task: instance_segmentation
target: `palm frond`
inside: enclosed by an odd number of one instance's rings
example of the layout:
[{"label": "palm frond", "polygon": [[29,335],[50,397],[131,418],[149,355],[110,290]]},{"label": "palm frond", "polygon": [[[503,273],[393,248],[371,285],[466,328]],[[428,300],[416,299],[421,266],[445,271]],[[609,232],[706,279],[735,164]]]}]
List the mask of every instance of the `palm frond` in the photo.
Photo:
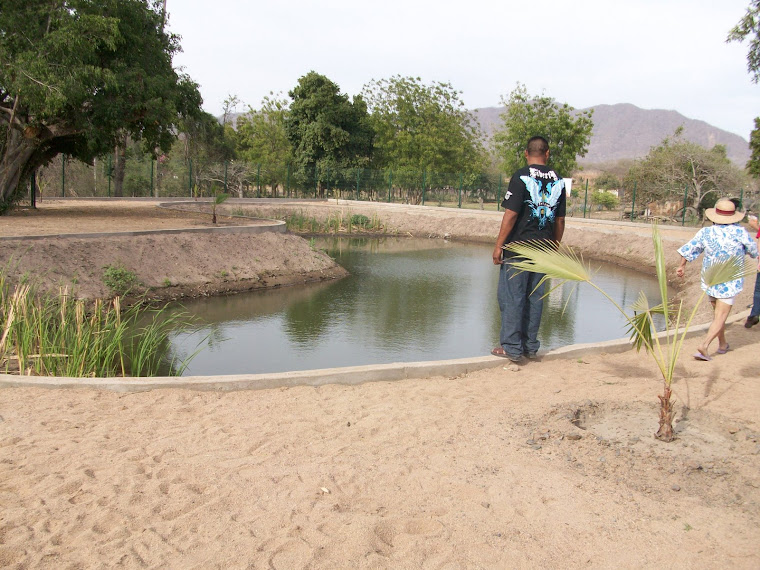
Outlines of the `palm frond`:
[{"label": "palm frond", "polygon": [[591,270],[573,250],[563,245],[557,247],[553,242],[539,241],[532,241],[509,244],[503,248],[518,256],[508,261],[517,270],[546,274],[546,278],[557,279],[564,281],[591,282]]},{"label": "palm frond", "polygon": [[731,257],[729,259],[715,262],[702,269],[702,280],[708,288],[709,287],[730,281],[753,275],[757,272],[755,263],[745,258]]},{"label": "palm frond", "polygon": [[662,313],[667,323],[669,319],[668,310],[668,289],[665,256],[661,237],[657,223],[655,223],[653,229],[653,238],[655,258],[656,273],[658,280],[662,305]]}]

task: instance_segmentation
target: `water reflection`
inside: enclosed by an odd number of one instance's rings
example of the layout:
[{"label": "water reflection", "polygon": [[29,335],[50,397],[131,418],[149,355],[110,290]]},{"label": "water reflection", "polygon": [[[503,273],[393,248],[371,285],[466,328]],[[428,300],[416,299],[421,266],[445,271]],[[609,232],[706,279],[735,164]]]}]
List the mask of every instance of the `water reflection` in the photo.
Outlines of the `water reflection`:
[{"label": "water reflection", "polygon": [[[352,274],[339,281],[186,302],[185,308],[199,318],[201,325],[192,331],[179,331],[171,338],[176,352],[187,353],[207,334],[213,337],[212,345],[193,360],[186,374],[256,373],[403,361],[432,360],[484,355],[497,343],[500,324],[496,293],[499,269],[491,264],[491,247],[486,245],[451,244],[440,240],[382,239],[333,239],[318,240],[316,246],[325,249]],[[592,288],[565,286],[552,292],[546,301],[540,334],[543,349],[581,342],[591,342],[625,336],[625,323],[617,311]],[[620,303],[634,302],[642,288],[653,299],[658,291],[655,279],[611,266],[601,266],[596,280]]]}]

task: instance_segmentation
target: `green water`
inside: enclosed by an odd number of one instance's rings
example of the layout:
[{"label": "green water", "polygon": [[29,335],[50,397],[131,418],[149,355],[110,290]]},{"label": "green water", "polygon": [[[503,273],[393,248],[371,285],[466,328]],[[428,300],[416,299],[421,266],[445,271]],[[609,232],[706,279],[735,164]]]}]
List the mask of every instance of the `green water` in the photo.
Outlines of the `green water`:
[{"label": "green water", "polygon": [[[396,238],[366,239],[317,239],[316,247],[324,249],[352,274],[338,281],[190,301],[183,305],[200,323],[191,331],[178,331],[170,338],[175,352],[188,355],[205,336],[210,338],[209,346],[194,358],[184,375],[212,375],[275,372],[383,363],[449,359],[487,355],[498,342],[500,318],[496,297],[499,268],[491,263],[491,246]],[[625,336],[626,324],[615,308],[590,287],[565,285],[546,298],[540,335],[542,350],[572,344],[608,340]],[[611,265],[593,264],[598,270],[595,281],[623,306],[632,304],[643,289],[652,300],[658,297],[657,279]]]}]

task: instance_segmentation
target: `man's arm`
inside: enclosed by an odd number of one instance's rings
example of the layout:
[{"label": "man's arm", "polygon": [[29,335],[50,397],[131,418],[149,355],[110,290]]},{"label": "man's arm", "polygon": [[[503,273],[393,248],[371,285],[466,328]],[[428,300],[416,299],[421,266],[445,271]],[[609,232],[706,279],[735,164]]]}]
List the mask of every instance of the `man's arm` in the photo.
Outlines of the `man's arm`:
[{"label": "man's arm", "polygon": [[500,265],[501,263],[502,247],[506,241],[514,226],[518,216],[517,212],[507,209],[505,209],[495,247],[492,256],[494,265]]},{"label": "man's arm", "polygon": [[557,244],[559,244],[563,238],[565,226],[565,217],[559,217],[555,219],[554,228],[554,239]]}]

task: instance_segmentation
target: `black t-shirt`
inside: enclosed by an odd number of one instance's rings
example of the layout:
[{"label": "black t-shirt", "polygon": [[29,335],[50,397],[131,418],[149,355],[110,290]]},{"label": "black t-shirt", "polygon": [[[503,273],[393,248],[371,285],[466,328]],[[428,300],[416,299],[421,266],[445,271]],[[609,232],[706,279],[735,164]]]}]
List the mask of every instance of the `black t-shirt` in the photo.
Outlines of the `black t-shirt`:
[{"label": "black t-shirt", "polygon": [[514,226],[505,243],[535,240],[554,240],[555,219],[565,217],[566,207],[565,185],[563,179],[553,170],[547,166],[534,164],[520,169],[511,178],[506,194],[501,207],[517,212],[518,216]]}]

